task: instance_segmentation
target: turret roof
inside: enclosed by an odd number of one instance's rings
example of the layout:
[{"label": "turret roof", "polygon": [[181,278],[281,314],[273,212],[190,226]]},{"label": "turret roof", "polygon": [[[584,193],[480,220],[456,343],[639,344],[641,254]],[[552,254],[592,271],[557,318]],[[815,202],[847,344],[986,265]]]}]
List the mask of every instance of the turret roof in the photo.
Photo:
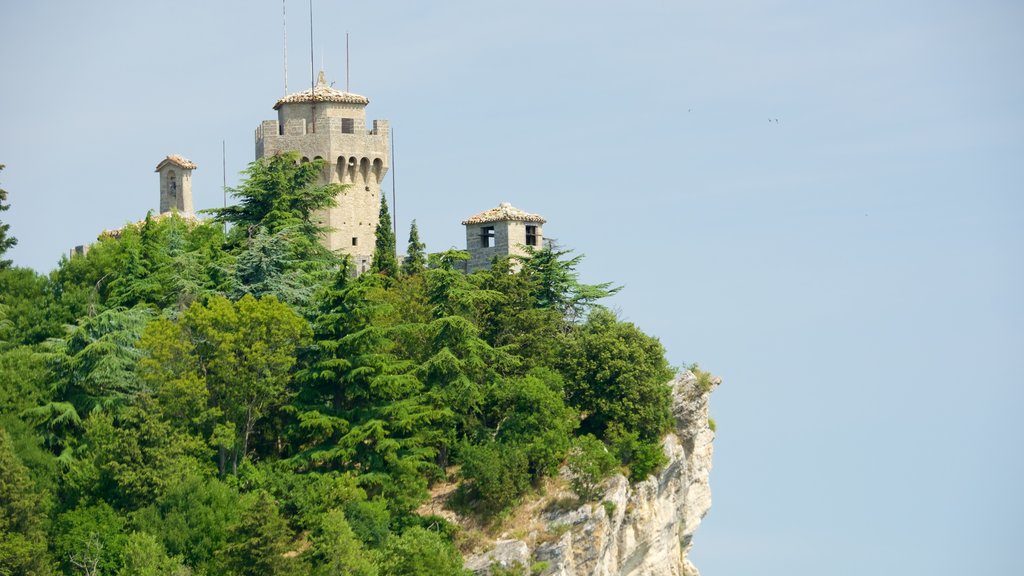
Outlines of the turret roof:
[{"label": "turret roof", "polygon": [[490,209],[468,218],[461,223],[465,225],[478,224],[491,222],[514,221],[537,222],[542,224],[547,221],[540,215],[527,213],[519,209],[514,207],[509,202],[502,202],[498,207]]},{"label": "turret roof", "polygon": [[172,164],[184,169],[192,170],[197,169],[197,165],[182,156],[176,154],[169,155],[157,165],[155,171],[159,171],[165,164]]},{"label": "turret roof", "polygon": [[323,70],[319,74],[317,83],[313,89],[294,93],[287,95],[276,102],[273,108],[278,109],[284,104],[314,102],[331,102],[367,105],[369,102],[368,97],[335,89],[327,84]]}]

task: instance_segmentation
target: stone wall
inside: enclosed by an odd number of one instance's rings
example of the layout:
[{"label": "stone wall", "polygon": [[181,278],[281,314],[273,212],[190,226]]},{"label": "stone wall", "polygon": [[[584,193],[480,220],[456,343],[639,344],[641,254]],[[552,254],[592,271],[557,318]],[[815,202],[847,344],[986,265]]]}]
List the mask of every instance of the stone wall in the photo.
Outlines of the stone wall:
[{"label": "stone wall", "polygon": [[[322,159],[327,163],[321,182],[347,185],[347,189],[337,197],[337,206],[317,216],[320,221],[333,229],[323,240],[327,248],[355,256],[358,271],[361,261],[365,262],[372,257],[380,205],[381,184],[389,168],[389,126],[387,121],[373,120],[372,129],[365,128],[365,113],[362,105],[338,103],[296,103],[281,105],[278,120],[264,121],[256,131],[256,157],[262,158],[283,152],[296,151],[305,160]],[[344,132],[344,118],[353,120],[352,133]],[[312,119],[316,113],[315,132]]]}]

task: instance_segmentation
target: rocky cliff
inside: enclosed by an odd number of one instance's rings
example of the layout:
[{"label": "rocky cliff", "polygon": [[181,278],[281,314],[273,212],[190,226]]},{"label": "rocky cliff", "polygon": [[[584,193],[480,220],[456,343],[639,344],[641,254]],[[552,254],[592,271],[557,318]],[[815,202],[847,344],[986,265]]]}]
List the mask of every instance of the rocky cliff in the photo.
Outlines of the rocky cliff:
[{"label": "rocky cliff", "polygon": [[694,532],[711,505],[709,481],[712,457],[714,433],[709,424],[708,403],[711,390],[721,382],[716,378],[700,378],[688,371],[671,382],[676,431],[664,438],[663,447],[670,461],[659,473],[632,485],[620,474],[606,481],[606,493],[598,502],[569,509],[537,508],[530,525],[543,527],[520,538],[499,539],[489,551],[466,558],[466,566],[478,574],[489,574],[493,565],[508,569],[517,565],[542,576],[698,576],[698,571],[687,557]]}]

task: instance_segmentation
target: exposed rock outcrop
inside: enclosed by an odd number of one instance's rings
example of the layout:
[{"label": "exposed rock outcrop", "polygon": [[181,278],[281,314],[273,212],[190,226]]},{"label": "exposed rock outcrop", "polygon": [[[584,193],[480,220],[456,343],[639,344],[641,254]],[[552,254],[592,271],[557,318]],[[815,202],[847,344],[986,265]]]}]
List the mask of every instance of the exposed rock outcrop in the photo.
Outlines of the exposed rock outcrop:
[{"label": "exposed rock outcrop", "polygon": [[599,502],[568,510],[541,513],[538,519],[547,528],[544,535],[533,534],[525,540],[499,540],[491,551],[467,558],[466,566],[478,574],[488,574],[491,565],[505,568],[519,564],[544,576],[698,576],[698,571],[687,557],[694,532],[711,505],[709,481],[712,457],[714,433],[709,425],[708,402],[711,390],[721,382],[716,378],[703,377],[703,383],[692,372],[686,372],[671,382],[676,430],[662,441],[669,462],[659,473],[631,486],[625,476],[617,475],[606,481],[606,492]]}]

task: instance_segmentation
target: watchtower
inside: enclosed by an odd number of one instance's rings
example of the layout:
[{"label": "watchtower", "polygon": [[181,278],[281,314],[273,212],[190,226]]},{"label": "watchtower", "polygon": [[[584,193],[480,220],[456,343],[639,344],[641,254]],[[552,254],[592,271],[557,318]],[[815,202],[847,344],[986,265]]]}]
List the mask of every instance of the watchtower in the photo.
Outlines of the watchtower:
[{"label": "watchtower", "polygon": [[349,185],[337,198],[337,206],[317,215],[321,223],[331,228],[322,241],[328,249],[352,255],[359,273],[368,269],[375,245],[375,235],[380,206],[380,185],[389,167],[389,126],[387,120],[374,120],[367,130],[365,108],[370,101],[364,96],[339,90],[328,85],[322,70],[316,84],[312,89],[287,95],[276,102],[274,109],[278,111],[278,119],[263,121],[255,133],[256,158],[260,159],[284,152],[297,151],[303,163],[317,158],[327,161],[320,183],[335,183]]},{"label": "watchtower", "polygon": [[467,249],[471,257],[467,264],[467,272],[471,273],[477,270],[489,268],[494,258],[515,255],[526,255],[526,246],[541,247],[543,240],[542,225],[547,221],[539,215],[527,213],[504,201],[497,207],[480,213],[464,220],[462,224],[466,226]]},{"label": "watchtower", "polygon": [[175,211],[181,214],[192,214],[193,210],[191,179],[191,172],[198,167],[195,164],[181,156],[172,154],[168,156],[157,165],[155,171],[160,174],[160,197],[159,214]]}]

